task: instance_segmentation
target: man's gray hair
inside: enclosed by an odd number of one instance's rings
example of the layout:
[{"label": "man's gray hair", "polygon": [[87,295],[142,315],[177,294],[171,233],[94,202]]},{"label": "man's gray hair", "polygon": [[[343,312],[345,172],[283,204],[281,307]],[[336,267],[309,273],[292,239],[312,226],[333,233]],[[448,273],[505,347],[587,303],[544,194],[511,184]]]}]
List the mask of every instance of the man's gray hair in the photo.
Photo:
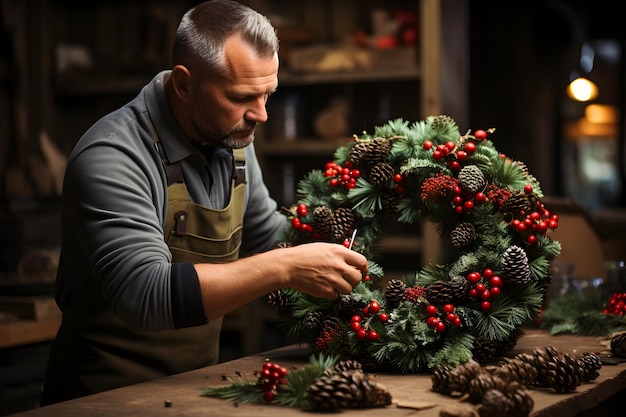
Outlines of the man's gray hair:
[{"label": "man's gray hair", "polygon": [[268,18],[254,10],[236,1],[230,0],[209,0],[194,7],[185,13],[177,29],[173,52],[173,65],[179,64],[192,67],[198,64],[202,65],[206,71],[222,74],[226,71],[224,55],[224,42],[233,35],[239,34],[245,42],[252,46],[259,56],[263,58],[274,56],[278,51],[279,43],[275,28],[271,24]]}]

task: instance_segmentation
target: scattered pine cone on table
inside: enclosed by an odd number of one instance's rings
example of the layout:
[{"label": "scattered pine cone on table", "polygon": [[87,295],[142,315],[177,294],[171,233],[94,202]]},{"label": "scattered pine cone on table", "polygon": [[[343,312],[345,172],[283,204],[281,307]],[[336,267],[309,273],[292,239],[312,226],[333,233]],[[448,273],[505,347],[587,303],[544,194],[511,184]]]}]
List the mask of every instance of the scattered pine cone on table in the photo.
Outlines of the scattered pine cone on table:
[{"label": "scattered pine cone on table", "polygon": [[319,410],[334,410],[346,408],[363,408],[384,407],[391,404],[391,395],[386,388],[377,382],[374,376],[357,370],[343,371],[330,375],[324,375],[318,378],[307,388],[306,395],[311,408]]},{"label": "scattered pine cone on table", "polygon": [[610,347],[611,353],[615,356],[622,358],[626,358],[626,332],[622,332],[612,337],[610,343]]},{"label": "scattered pine cone on table", "polygon": [[481,372],[481,366],[475,361],[469,361],[454,368],[448,367],[438,367],[433,370],[433,374],[431,378],[433,391],[448,394],[455,392],[462,393],[467,393],[470,382],[473,379]]},{"label": "scattered pine cone on table", "polygon": [[602,363],[598,355],[591,353],[587,352],[580,355],[578,359],[581,369],[581,382],[589,382],[593,381],[598,378],[599,374],[598,370],[602,368]]},{"label": "scattered pine cone on table", "polygon": [[343,359],[336,363],[333,367],[329,368],[324,371],[324,375],[328,376],[334,374],[346,371],[363,371],[363,365],[359,361],[351,359]]}]

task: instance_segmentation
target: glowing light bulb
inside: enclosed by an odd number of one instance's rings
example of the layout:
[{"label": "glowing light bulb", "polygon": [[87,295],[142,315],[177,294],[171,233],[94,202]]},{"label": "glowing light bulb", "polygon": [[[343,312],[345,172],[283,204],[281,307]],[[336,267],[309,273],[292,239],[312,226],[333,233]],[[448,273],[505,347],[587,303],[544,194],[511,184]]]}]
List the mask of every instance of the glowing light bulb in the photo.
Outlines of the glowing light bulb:
[{"label": "glowing light bulb", "polygon": [[585,78],[579,77],[570,83],[567,89],[567,93],[569,97],[575,100],[579,101],[584,102],[595,99],[598,95],[598,89],[596,85],[591,81]]}]

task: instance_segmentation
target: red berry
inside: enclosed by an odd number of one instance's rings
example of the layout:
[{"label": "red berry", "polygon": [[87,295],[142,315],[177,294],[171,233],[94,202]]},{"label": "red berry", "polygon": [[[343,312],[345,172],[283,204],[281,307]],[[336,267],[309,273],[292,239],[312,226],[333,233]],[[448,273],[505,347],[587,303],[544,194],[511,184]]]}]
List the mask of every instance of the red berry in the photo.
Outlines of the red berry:
[{"label": "red berry", "polygon": [[351,319],[352,322],[360,322],[362,321],[362,317],[360,315],[356,314],[357,315],[353,315]]},{"label": "red berry", "polygon": [[424,140],[423,147],[426,151],[427,150],[431,149],[433,145],[432,141],[428,140],[426,140],[425,142]]},{"label": "red berry", "polygon": [[367,337],[367,333],[366,330],[361,328],[357,331],[356,335],[358,339],[363,340]]},{"label": "red berry", "polygon": [[475,194],[475,197],[476,201],[481,202],[482,202],[486,201],[486,197],[484,193],[483,192],[479,192]]},{"label": "red berry", "polygon": [[360,322],[356,321],[352,321],[351,324],[351,328],[356,332],[357,332],[362,329],[362,326]]},{"label": "red berry", "polygon": [[295,217],[294,217],[291,222],[293,228],[296,229],[300,229],[302,225],[302,221],[299,218]]},{"label": "red berry", "polygon": [[438,160],[444,157],[444,156],[443,152],[437,150],[433,152],[433,158],[436,160]]},{"label": "red berry", "polygon": [[500,295],[501,291],[501,288],[499,287],[491,287],[489,291],[492,297],[493,295],[494,297]]},{"label": "red berry", "polygon": [[376,301],[374,301],[374,300],[370,302],[368,309],[369,313],[373,314],[377,314],[379,312],[380,308],[380,304]]},{"label": "red berry", "polygon": [[528,235],[526,239],[527,243],[533,245],[537,243],[537,239],[536,235],[530,234],[532,235]]},{"label": "red berry", "polygon": [[431,316],[435,316],[437,313],[437,307],[434,305],[431,304],[426,307],[426,311],[427,315]]},{"label": "red berry", "polygon": [[467,158],[467,152],[463,150],[458,150],[456,154],[458,159],[462,161],[465,161]]},{"label": "red berry", "polygon": [[481,278],[480,274],[477,272],[471,272],[467,277],[468,281],[473,284],[478,282]]},{"label": "red berry", "polygon": [[454,305],[450,304],[446,304],[442,307],[442,311],[445,313],[452,313],[455,309]]},{"label": "red berry", "polygon": [[379,333],[374,330],[370,330],[367,334],[367,339],[371,341],[375,341],[379,339]]},{"label": "red berry", "polygon": [[477,296],[478,294],[477,290],[475,288],[471,288],[473,289],[470,289],[468,293],[471,298],[473,298]]},{"label": "red berry", "polygon": [[486,288],[485,284],[481,283],[477,283],[475,287],[478,292],[483,292]]},{"label": "red berry", "polygon": [[476,130],[474,133],[474,137],[478,140],[485,140],[487,137],[487,132],[483,130]]},{"label": "red berry", "polygon": [[273,401],[275,397],[275,393],[274,392],[270,390],[271,391],[265,391],[263,397],[265,402],[271,402]]},{"label": "red berry", "polygon": [[491,278],[493,275],[493,270],[489,268],[485,268],[483,272],[483,277],[486,279],[491,279]]},{"label": "red berry", "polygon": [[440,333],[442,333],[446,330],[446,326],[444,322],[443,321],[439,321],[437,324],[436,331]]},{"label": "red berry", "polygon": [[463,203],[463,209],[466,211],[470,211],[474,208],[474,204],[473,201],[469,200]]},{"label": "red berry", "polygon": [[354,169],[351,171],[351,175],[353,179],[357,179],[360,178],[361,174],[360,170],[358,169]]},{"label": "red berry", "polygon": [[434,328],[436,328],[438,323],[439,323],[439,319],[435,317],[429,317],[426,321],[426,323],[429,327]]},{"label": "red berry", "polygon": [[457,317],[455,314],[451,313],[449,314],[447,314],[446,319],[448,322],[453,323]]},{"label": "red berry", "polygon": [[527,194],[531,194],[533,192],[533,188],[531,184],[526,184],[524,187],[524,192]]},{"label": "red berry", "polygon": [[298,215],[302,217],[306,216],[308,213],[308,209],[306,205],[302,203],[298,205],[297,210]]},{"label": "red berry", "polygon": [[379,320],[382,322],[387,322],[389,319],[389,314],[387,313],[381,313],[379,316]]},{"label": "red berry", "polygon": [[448,165],[452,170],[456,171],[460,170],[461,167],[459,162],[457,161],[450,161],[448,164]]},{"label": "red berry", "polygon": [[486,289],[481,293],[481,299],[486,300],[490,299],[491,295],[490,291]]},{"label": "red berry", "polygon": [[403,182],[404,178],[401,174],[395,174],[393,179],[396,184],[399,184]]},{"label": "red berry", "polygon": [[473,154],[476,150],[476,144],[472,142],[467,142],[464,147],[464,150],[469,154]]},{"label": "red berry", "polygon": [[313,229],[312,225],[303,223],[301,226],[301,229],[302,231],[311,233],[313,230]]},{"label": "red berry", "polygon": [[487,310],[488,312],[491,308],[491,303],[488,301],[483,301],[481,304],[481,310],[486,312]]},{"label": "red berry", "polygon": [[351,243],[349,239],[345,239],[342,244],[347,248],[351,247],[350,246],[350,242]]},{"label": "red berry", "polygon": [[455,143],[451,141],[447,141],[445,145],[446,148],[450,151],[451,151],[455,148],[456,144]]},{"label": "red berry", "polygon": [[501,287],[502,285],[502,279],[498,276],[494,276],[490,278],[489,282],[492,287]]},{"label": "red berry", "polygon": [[454,327],[460,327],[462,323],[460,318],[458,316],[456,317],[455,318],[452,323]]}]

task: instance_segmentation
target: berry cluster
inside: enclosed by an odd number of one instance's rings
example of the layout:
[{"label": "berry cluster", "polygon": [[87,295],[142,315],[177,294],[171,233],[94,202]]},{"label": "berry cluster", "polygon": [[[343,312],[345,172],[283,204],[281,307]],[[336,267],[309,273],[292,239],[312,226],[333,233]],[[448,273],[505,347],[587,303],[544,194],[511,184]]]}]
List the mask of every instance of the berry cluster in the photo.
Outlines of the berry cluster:
[{"label": "berry cluster", "polygon": [[[510,222],[510,227],[524,238],[527,243],[532,245],[537,243],[537,235],[545,235],[550,230],[554,230],[558,227],[559,217],[557,214],[552,214],[544,207],[542,203],[538,201],[536,210],[524,215],[523,220],[515,219]],[[532,193],[532,185],[528,184],[524,188],[525,193],[530,194]]]},{"label": "berry cluster", "polygon": [[482,274],[476,271],[471,272],[467,275],[467,279],[471,286],[467,294],[472,298],[480,299],[480,307],[482,311],[486,312],[491,310],[491,301],[492,297],[496,297],[501,294],[501,290],[503,283],[502,279],[487,267]]},{"label": "berry cluster", "polygon": [[440,311],[434,304],[429,304],[426,308],[426,313],[428,317],[426,320],[427,325],[439,333],[443,333],[447,328],[448,324],[454,327],[460,327],[462,323],[460,318],[454,313],[455,309],[455,306],[451,304],[446,304],[442,306]]},{"label": "berry cluster", "polygon": [[360,170],[352,167],[352,163],[350,161],[346,161],[343,167],[337,164],[334,161],[326,162],[324,174],[326,178],[330,178],[329,183],[331,187],[339,187],[343,186],[348,189],[352,189],[356,187],[356,182],[361,175]]},{"label": "berry cluster", "polygon": [[[454,142],[449,141],[444,144],[440,144],[435,147],[432,154],[434,160],[445,160],[448,167],[457,172],[461,167],[461,163],[463,162],[476,151],[477,147],[476,142],[487,140],[487,131],[483,130],[476,130],[473,135],[468,135],[462,138],[458,146]],[[426,140],[422,145],[425,150],[429,150],[433,148],[434,145],[432,141]]]},{"label": "berry cluster", "polygon": [[312,225],[305,223],[305,219],[309,212],[308,207],[304,203],[300,203],[296,208],[296,212],[291,220],[291,224],[294,229],[300,230],[306,232],[310,232],[314,231]]},{"label": "berry cluster", "polygon": [[286,384],[286,377],[288,372],[287,368],[281,366],[275,363],[268,361],[266,361],[263,365],[261,372],[259,374],[258,384],[262,386],[264,393],[263,397],[265,402],[270,402],[274,400],[279,384]]},{"label": "berry cluster", "polygon": [[465,193],[463,193],[462,188],[457,184],[453,189],[453,196],[452,201],[456,213],[460,214],[464,212],[470,212],[474,207],[475,203],[479,202],[477,203],[488,201],[486,196],[481,190],[473,195]]},{"label": "berry cluster", "polygon": [[389,320],[389,314],[381,311],[381,306],[377,301],[372,300],[369,305],[363,308],[362,315],[356,314],[352,316],[350,325],[352,329],[356,334],[357,338],[361,340],[375,341],[379,339],[380,336],[378,332],[370,327],[370,323],[375,318],[384,323]]},{"label": "berry cluster", "polygon": [[610,296],[607,307],[602,312],[606,314],[623,315],[626,313],[626,293],[615,293]]}]

